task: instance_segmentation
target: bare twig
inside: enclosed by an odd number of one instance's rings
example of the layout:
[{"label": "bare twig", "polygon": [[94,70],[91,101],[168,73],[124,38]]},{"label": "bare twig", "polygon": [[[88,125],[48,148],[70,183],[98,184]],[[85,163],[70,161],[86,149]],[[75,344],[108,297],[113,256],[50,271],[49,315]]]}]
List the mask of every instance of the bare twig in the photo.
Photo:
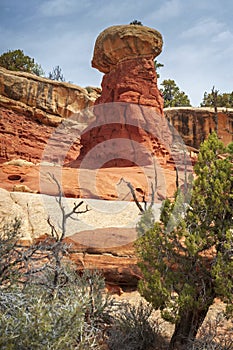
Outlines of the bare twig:
[{"label": "bare twig", "polygon": [[126,183],[126,184],[130,190],[131,193],[135,203],[139,209],[142,214],[145,211],[138,200],[134,189],[131,183],[127,181],[123,178],[121,178],[118,184],[121,184],[122,182]]},{"label": "bare twig", "polygon": [[51,228],[52,233],[54,233],[57,241],[61,241],[66,235],[66,229],[67,219],[70,218],[73,220],[77,220],[77,218],[73,218],[72,215],[76,213],[76,215],[85,213],[90,210],[86,204],[86,209],[82,210],[78,210],[79,208],[84,202],[82,201],[78,203],[74,203],[74,205],[71,211],[67,212],[66,211],[65,207],[62,202],[62,197],[63,199],[61,186],[54,174],[49,173],[49,175],[54,183],[56,184],[58,191],[58,196],[56,197],[56,201],[58,204],[61,211],[62,216],[61,223],[61,235],[59,236],[57,231],[53,224],[52,225],[50,220],[48,222]]},{"label": "bare twig", "polygon": [[[144,204],[144,209],[137,198],[134,187],[133,186],[130,182],[127,181],[123,178],[122,177],[118,183],[118,185],[122,183],[123,182],[127,185],[130,190],[131,193],[134,201],[141,213],[143,213],[147,211],[148,209],[147,204],[148,206],[148,202],[146,200],[145,195],[143,195],[142,200],[142,201]],[[154,203],[155,192],[154,187],[152,182],[151,185],[151,202],[149,206],[149,209],[151,209]]]}]

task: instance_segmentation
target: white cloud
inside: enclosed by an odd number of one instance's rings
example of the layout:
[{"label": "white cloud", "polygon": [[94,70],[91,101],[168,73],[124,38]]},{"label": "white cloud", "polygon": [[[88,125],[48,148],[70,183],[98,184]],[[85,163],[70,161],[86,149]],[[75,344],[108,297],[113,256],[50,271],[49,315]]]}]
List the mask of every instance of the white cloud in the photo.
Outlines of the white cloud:
[{"label": "white cloud", "polygon": [[178,17],[182,14],[183,8],[181,5],[181,1],[179,0],[168,0],[166,1],[159,1],[159,3],[154,3],[154,0],[151,4],[151,7],[147,13],[144,13],[144,17],[143,20],[150,25],[150,23],[161,23],[166,22]]},{"label": "white cloud", "polygon": [[197,23],[187,30],[183,31],[181,35],[181,38],[186,39],[190,39],[199,38],[200,40],[205,37],[210,37],[214,35],[219,33],[224,28],[224,24],[212,18],[206,18],[197,22]]},{"label": "white cloud", "polygon": [[173,18],[179,16],[182,11],[182,8],[180,0],[169,0],[165,2],[163,2],[163,3],[159,9],[155,12],[156,18],[161,21],[162,20]]},{"label": "white cloud", "polygon": [[224,30],[226,31],[223,31],[219,33],[213,38],[213,42],[219,43],[222,44],[226,44],[224,43],[228,44],[228,45],[233,43],[233,33],[228,30]]},{"label": "white cloud", "polygon": [[50,17],[62,16],[75,13],[73,11],[77,12],[79,8],[84,8],[89,6],[89,1],[86,1],[81,4],[83,5],[78,4],[76,0],[48,0],[44,2],[43,2],[40,7],[40,11],[42,15]]}]

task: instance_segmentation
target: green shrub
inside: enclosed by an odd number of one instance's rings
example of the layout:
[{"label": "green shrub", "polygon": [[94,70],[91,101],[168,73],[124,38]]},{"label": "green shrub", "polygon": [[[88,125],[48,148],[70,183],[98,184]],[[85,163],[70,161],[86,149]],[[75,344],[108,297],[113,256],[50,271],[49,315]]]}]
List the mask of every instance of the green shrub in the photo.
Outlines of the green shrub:
[{"label": "green shrub", "polygon": [[32,73],[36,74],[38,76],[43,76],[44,72],[40,64],[36,63],[34,59],[24,54],[23,50],[18,49],[16,50],[9,50],[1,55],[0,58],[0,66],[1,66],[9,70],[16,71],[20,71]]},{"label": "green shrub", "polygon": [[42,286],[31,284],[27,284],[23,289],[18,287],[0,290],[0,349],[52,349],[56,350],[75,349],[81,350],[96,349],[101,349],[99,342],[102,338],[102,333],[108,306],[108,300],[103,297],[103,288],[104,282],[102,277],[95,272],[85,271],[83,275],[79,276],[75,273],[69,278],[69,282],[61,288],[64,290],[58,295],[52,298],[48,290]]}]

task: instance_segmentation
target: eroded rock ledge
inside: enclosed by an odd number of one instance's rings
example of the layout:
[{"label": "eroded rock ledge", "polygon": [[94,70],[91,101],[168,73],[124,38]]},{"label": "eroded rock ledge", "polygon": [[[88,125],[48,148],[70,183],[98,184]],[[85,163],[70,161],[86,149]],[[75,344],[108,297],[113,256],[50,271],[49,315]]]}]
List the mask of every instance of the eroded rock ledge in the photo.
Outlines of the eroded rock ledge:
[{"label": "eroded rock ledge", "polygon": [[10,109],[16,112],[24,114],[28,116],[32,119],[46,125],[53,126],[57,126],[64,118],[68,118],[73,114],[93,105],[95,99],[99,96],[98,89],[85,89],[75,85],[63,82],[54,81],[31,74],[31,73],[10,71],[0,67],[0,106]]},{"label": "eroded rock ledge", "polygon": [[[140,272],[138,267],[133,244],[137,236],[135,228],[131,227],[120,227],[94,228],[91,230],[81,230],[82,225],[85,225],[85,218],[79,217],[80,223],[78,226],[81,232],[75,232],[64,239],[69,246],[69,258],[76,263],[78,270],[89,269],[97,269],[102,272],[107,282],[124,286],[129,286],[136,287],[138,279],[140,278]],[[25,193],[9,192],[0,188],[0,218],[1,216],[0,228],[5,224],[14,222],[15,217],[21,219],[21,236],[25,243],[23,244],[30,244],[35,241],[42,241],[47,237],[51,235],[51,228],[48,224],[48,214],[45,204],[45,200],[42,196],[31,193]],[[47,197],[47,199],[55,203],[55,199]],[[103,220],[109,215],[103,213]],[[137,217],[137,209],[135,205],[135,214]]]}]

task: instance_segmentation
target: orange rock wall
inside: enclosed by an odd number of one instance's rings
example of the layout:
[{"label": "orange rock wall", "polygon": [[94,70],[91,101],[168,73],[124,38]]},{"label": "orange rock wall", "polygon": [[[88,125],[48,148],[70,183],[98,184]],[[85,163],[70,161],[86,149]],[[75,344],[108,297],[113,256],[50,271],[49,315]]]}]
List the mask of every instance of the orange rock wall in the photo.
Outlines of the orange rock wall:
[{"label": "orange rock wall", "polygon": [[163,115],[163,98],[157,86],[157,77],[154,66],[154,62],[152,58],[141,57],[136,59],[131,59],[118,63],[115,69],[104,75],[102,82],[102,92],[100,97],[96,100],[95,104],[114,102],[125,102],[134,103],[140,105],[153,107],[158,114]]},{"label": "orange rock wall", "polygon": [[[135,164],[145,165],[151,163],[151,154],[156,154],[157,157],[164,160],[168,155],[168,149],[166,148],[171,142],[171,137],[163,113],[163,99],[157,85],[157,77],[152,58],[139,57],[119,62],[110,72],[105,74],[102,81],[102,93],[95,103],[94,113],[96,118],[82,134],[80,142],[82,146],[80,156],[73,166],[77,166],[78,162],[83,160],[90,151],[99,145],[93,154],[88,166],[94,168],[105,162],[105,158],[111,159],[107,166],[129,166]],[[135,146],[134,142],[138,145],[143,145],[135,151]],[[125,139],[121,142],[116,143],[115,139]],[[165,146],[161,140],[167,140]],[[107,145],[104,141],[109,141]]]},{"label": "orange rock wall", "polygon": [[[213,109],[209,108],[188,108],[169,108],[164,110],[165,116],[174,128],[178,131],[180,135],[183,139],[185,144],[194,148],[199,149],[200,144],[205,140],[212,131],[216,130],[215,113]],[[219,108],[218,111],[218,134],[220,138],[224,143],[226,145],[233,141],[233,110],[226,110]]]}]

